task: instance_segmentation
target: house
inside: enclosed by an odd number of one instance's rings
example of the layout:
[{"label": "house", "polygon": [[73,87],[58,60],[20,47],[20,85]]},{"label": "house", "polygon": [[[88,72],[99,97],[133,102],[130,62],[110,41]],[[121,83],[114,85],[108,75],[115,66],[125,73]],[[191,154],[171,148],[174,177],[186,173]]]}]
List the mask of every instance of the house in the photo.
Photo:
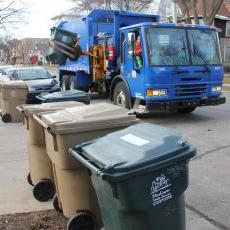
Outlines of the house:
[{"label": "house", "polygon": [[37,56],[39,61],[40,59],[43,63],[45,61],[45,57],[48,55],[49,45],[49,39],[43,38],[23,38],[25,39],[19,40],[15,39],[13,43],[11,43],[10,50],[10,59],[13,65],[14,64],[29,64],[30,62],[30,58],[33,56]]}]

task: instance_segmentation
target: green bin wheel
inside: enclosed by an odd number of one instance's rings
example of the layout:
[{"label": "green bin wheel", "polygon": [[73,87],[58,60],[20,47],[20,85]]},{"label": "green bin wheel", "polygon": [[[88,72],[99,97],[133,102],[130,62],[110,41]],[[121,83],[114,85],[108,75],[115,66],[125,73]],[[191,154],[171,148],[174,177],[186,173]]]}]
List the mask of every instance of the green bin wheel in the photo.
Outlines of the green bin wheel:
[{"label": "green bin wheel", "polygon": [[60,213],[63,213],[63,211],[59,204],[59,202],[57,194],[55,194],[53,198],[53,206],[56,211]]},{"label": "green bin wheel", "polygon": [[4,123],[8,123],[12,121],[12,119],[11,115],[7,113],[7,114],[2,115],[2,120]]},{"label": "green bin wheel", "polygon": [[67,230],[94,230],[95,228],[95,224],[94,219],[92,214],[86,211],[81,211],[83,212],[79,212],[74,216],[70,219],[69,220],[67,226]]},{"label": "green bin wheel", "polygon": [[35,186],[34,185],[31,178],[31,174],[29,173],[28,173],[27,177],[27,181],[31,186]]},{"label": "green bin wheel", "polygon": [[54,188],[52,183],[48,180],[41,180],[34,186],[33,191],[33,195],[35,199],[41,202],[45,202],[50,200],[53,199],[54,195]]}]

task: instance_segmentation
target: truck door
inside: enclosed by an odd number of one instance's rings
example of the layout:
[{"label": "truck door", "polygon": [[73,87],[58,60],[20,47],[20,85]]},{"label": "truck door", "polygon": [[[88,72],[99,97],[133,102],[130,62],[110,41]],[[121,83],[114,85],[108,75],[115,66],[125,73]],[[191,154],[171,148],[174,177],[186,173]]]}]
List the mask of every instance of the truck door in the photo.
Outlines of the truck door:
[{"label": "truck door", "polygon": [[130,89],[131,95],[133,98],[137,98],[144,99],[144,88],[145,83],[144,82],[144,74],[145,70],[144,65],[145,59],[144,61],[143,46],[143,42],[140,29],[136,29],[138,30],[133,30],[126,33],[122,32],[121,37],[121,56],[122,54],[121,61],[121,72],[122,76],[126,79],[129,85]]}]

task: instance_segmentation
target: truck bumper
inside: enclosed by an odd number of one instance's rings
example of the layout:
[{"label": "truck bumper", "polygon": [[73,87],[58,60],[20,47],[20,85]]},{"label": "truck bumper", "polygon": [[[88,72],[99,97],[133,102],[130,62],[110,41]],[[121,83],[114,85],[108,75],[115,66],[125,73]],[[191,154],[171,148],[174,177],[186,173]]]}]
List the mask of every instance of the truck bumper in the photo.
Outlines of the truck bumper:
[{"label": "truck bumper", "polygon": [[159,102],[147,102],[146,105],[146,111],[150,111],[149,112],[153,111],[172,110],[176,110],[182,108],[198,107],[205,106],[213,106],[223,104],[226,102],[226,98],[224,97],[219,97],[215,98],[200,99],[188,100],[179,100],[175,101]]}]

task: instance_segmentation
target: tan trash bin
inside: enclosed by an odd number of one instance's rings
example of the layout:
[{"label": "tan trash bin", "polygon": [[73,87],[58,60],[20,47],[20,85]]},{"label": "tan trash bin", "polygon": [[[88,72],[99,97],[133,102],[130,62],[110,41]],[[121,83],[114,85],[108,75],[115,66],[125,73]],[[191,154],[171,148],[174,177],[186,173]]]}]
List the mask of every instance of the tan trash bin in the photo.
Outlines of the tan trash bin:
[{"label": "tan trash bin", "polygon": [[27,85],[22,81],[9,81],[7,82],[1,83],[1,99],[2,117],[2,121],[5,122],[21,122],[23,119],[22,115],[16,110],[16,107],[21,104],[25,104],[27,99],[28,89]]},{"label": "tan trash bin", "polygon": [[27,133],[28,155],[30,170],[30,172],[27,177],[28,183],[35,187],[33,189],[33,194],[35,198],[39,201],[44,202],[49,200],[53,198],[55,193],[52,164],[50,159],[47,154],[44,135],[44,131],[42,126],[33,119],[33,115],[43,112],[54,111],[60,110],[66,108],[80,106],[84,104],[79,102],[73,102],[69,101],[67,102],[60,102],[48,103],[36,105],[21,105],[17,106],[17,110],[23,115],[24,119],[24,123],[26,126]]},{"label": "tan trash bin", "polygon": [[[133,115],[129,115],[129,111],[121,107],[107,103],[99,103],[86,106],[71,108],[52,113],[44,113],[34,117],[44,127],[47,152],[51,159],[53,164],[55,181],[59,203],[66,217],[71,218],[68,225],[69,229],[73,229],[69,226],[75,226],[76,223],[84,224],[80,222],[86,220],[88,223],[95,224],[97,230],[101,228],[101,224],[97,200],[95,192],[93,189],[87,169],[84,167],[69,154],[69,147],[94,139],[136,123],[139,120]],[[86,228],[90,230],[95,228]]]}]

